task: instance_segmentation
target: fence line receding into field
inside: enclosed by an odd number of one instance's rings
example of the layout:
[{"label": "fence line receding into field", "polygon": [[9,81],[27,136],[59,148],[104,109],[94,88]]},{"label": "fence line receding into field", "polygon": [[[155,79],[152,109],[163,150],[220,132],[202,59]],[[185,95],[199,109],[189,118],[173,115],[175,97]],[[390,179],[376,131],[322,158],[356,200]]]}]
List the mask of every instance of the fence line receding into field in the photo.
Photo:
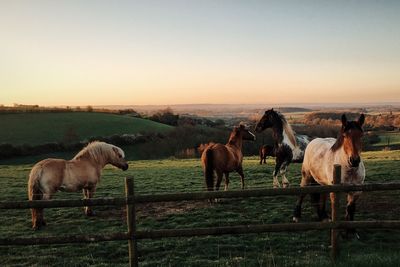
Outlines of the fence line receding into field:
[{"label": "fence line receding into field", "polygon": [[[332,207],[332,222],[285,223],[254,225],[241,225],[222,227],[171,229],[136,231],[136,213],[135,204],[139,203],[184,201],[189,200],[203,200],[217,198],[241,198],[307,194],[314,193],[330,193],[334,194],[342,192],[359,191],[377,191],[400,190],[400,183],[379,183],[359,185],[342,185],[336,184],[329,186],[316,186],[292,188],[264,189],[233,191],[154,194],[135,195],[133,183],[133,177],[127,177],[125,181],[126,197],[114,198],[81,199],[67,200],[48,200],[0,202],[0,209],[56,208],[65,207],[104,206],[126,206],[128,232],[90,235],[75,235],[56,237],[12,238],[0,238],[0,246],[81,243],[122,240],[128,240],[129,256],[129,266],[138,266],[138,256],[137,240],[176,237],[185,237],[211,235],[240,234],[292,231],[325,230],[331,229],[331,255],[334,261],[338,253],[337,229],[364,229],[368,228],[383,229],[400,229],[400,220],[350,221],[337,221],[337,202]],[[340,165],[335,165],[334,172],[336,181],[340,181]]]}]

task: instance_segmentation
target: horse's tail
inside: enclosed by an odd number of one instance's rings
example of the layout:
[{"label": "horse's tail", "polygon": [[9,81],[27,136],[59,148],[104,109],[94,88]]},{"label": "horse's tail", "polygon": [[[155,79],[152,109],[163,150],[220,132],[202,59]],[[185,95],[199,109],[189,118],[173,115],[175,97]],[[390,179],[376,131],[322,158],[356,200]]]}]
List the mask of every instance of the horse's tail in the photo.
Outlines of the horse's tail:
[{"label": "horse's tail", "polygon": [[204,153],[205,153],[205,157],[203,158],[204,170],[204,175],[208,191],[212,191],[213,190],[214,182],[214,174],[213,157],[214,157],[212,149],[206,149]]},{"label": "horse's tail", "polygon": [[28,199],[31,200],[38,200],[42,199],[43,195],[43,193],[40,186],[40,178],[42,174],[42,168],[37,166],[34,166],[30,173],[28,183]]}]

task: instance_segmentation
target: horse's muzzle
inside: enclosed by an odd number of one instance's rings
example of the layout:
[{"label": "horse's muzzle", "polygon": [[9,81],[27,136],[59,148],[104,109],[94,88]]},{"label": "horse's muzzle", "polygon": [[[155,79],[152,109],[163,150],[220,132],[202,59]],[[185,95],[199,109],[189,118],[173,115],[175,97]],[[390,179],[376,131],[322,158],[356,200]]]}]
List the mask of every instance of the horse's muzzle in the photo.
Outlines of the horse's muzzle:
[{"label": "horse's muzzle", "polygon": [[125,171],[128,169],[129,165],[127,163],[122,166],[121,167],[122,170]]},{"label": "horse's muzzle", "polygon": [[351,166],[351,167],[355,168],[359,166],[361,159],[360,161],[360,157],[350,157],[349,162]]}]

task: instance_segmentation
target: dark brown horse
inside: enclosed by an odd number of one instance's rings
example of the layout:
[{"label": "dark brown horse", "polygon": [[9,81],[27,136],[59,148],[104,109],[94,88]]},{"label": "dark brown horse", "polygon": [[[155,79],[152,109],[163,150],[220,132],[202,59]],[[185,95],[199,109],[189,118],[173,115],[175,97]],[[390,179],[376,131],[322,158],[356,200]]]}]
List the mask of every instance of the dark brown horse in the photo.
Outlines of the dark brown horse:
[{"label": "dark brown horse", "polygon": [[218,143],[213,143],[208,145],[203,152],[201,158],[207,190],[212,192],[214,188],[214,171],[216,172],[217,178],[215,186],[215,190],[219,190],[220,184],[222,180],[222,176],[225,175],[225,190],[228,190],[229,180],[229,173],[235,171],[241,176],[241,188],[244,189],[244,175],[242,165],[243,158],[242,147],[243,140],[255,140],[255,135],[246,129],[244,125],[239,126],[234,128],[230,135],[229,142],[225,145]]},{"label": "dark brown horse", "polygon": [[266,164],[267,155],[268,156],[274,156],[274,150],[273,146],[269,145],[262,145],[259,150],[260,160],[260,164]]}]

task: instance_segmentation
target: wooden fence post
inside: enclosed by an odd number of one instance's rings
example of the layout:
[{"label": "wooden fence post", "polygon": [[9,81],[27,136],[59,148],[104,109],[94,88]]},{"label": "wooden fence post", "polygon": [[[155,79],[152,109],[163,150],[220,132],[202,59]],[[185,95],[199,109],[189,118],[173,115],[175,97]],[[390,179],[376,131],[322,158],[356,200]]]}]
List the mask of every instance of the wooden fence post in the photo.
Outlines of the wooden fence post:
[{"label": "wooden fence post", "polygon": [[[339,199],[340,193],[338,192],[332,192],[330,193],[331,199],[331,219],[332,223],[337,221],[337,217],[339,205]],[[338,235],[338,230],[336,229],[331,229],[331,257],[333,261],[336,261],[336,257],[337,257],[339,252]],[[334,165],[333,176],[333,185],[337,185],[341,183],[341,165],[337,164]]]},{"label": "wooden fence post", "polygon": [[136,235],[136,219],[134,197],[134,181],[133,177],[125,177],[125,186],[126,200],[130,202],[126,204],[127,221],[129,240],[128,238],[129,261],[129,266],[138,267],[138,255]]}]

